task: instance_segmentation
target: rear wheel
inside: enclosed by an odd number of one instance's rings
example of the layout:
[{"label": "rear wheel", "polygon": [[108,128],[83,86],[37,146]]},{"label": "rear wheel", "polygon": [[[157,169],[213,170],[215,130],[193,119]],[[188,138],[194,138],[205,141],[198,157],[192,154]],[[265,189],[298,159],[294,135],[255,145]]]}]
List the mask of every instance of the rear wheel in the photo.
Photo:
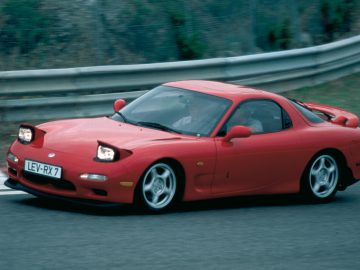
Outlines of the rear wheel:
[{"label": "rear wheel", "polygon": [[173,168],[168,164],[159,162],[153,165],[149,168],[145,172],[140,183],[139,183],[137,195],[141,206],[147,210],[156,211],[162,211],[169,208],[174,202],[176,192],[178,188],[177,176]]},{"label": "rear wheel", "polygon": [[307,167],[302,180],[302,190],[305,196],[309,199],[313,201],[320,202],[326,202],[330,200],[335,196],[339,182],[339,178],[340,172],[338,163],[334,157],[328,154],[321,154],[312,159]]}]

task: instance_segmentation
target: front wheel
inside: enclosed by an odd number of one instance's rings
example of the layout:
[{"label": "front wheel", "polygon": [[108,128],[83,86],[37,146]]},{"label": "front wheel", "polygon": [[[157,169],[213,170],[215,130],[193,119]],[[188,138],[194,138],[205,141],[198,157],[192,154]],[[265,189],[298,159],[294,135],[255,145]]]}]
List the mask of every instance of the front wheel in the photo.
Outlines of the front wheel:
[{"label": "front wheel", "polygon": [[332,199],[336,194],[339,181],[339,167],[337,162],[335,158],[330,155],[326,154],[321,154],[313,159],[309,164],[307,168],[303,177],[302,190],[306,197],[313,201],[320,202],[326,202]]},{"label": "front wheel", "polygon": [[146,170],[138,187],[138,198],[141,206],[148,210],[155,211],[160,211],[164,210],[168,208],[173,204],[176,192],[177,192],[177,179],[176,174],[172,167],[165,163],[156,163]]}]

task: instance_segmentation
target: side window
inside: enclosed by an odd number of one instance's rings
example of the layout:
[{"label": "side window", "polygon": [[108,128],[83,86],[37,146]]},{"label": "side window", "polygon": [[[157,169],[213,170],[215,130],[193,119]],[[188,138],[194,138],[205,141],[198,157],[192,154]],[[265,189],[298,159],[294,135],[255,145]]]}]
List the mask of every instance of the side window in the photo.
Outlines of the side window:
[{"label": "side window", "polygon": [[310,110],[304,107],[298,103],[293,101],[291,101],[294,105],[302,114],[302,115],[310,121],[314,123],[320,123],[326,121],[320,117]]},{"label": "side window", "polygon": [[286,111],[282,109],[282,115],[283,125],[283,129],[287,129],[292,127],[292,122],[290,117]]},{"label": "side window", "polygon": [[222,134],[227,132],[230,128],[236,125],[240,125],[247,126],[251,128],[254,134],[261,133],[267,133],[279,131],[292,127],[292,123],[290,118],[286,111],[281,108],[278,104],[272,101],[268,100],[253,100],[249,101],[246,101],[240,104],[234,111],[222,129]]}]

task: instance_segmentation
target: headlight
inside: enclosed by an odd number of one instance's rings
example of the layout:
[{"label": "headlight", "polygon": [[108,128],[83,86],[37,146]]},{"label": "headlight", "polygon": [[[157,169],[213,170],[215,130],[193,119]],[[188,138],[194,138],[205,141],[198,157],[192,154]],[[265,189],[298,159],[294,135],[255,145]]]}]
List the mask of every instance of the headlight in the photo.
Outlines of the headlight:
[{"label": "headlight", "polygon": [[32,129],[27,127],[20,127],[19,129],[18,138],[21,142],[26,143],[30,143],[33,139],[34,134],[33,133]]},{"label": "headlight", "polygon": [[99,159],[101,161],[107,161],[109,162],[117,160],[119,157],[117,150],[114,149],[108,146],[100,145],[99,144],[97,151],[97,159]]}]

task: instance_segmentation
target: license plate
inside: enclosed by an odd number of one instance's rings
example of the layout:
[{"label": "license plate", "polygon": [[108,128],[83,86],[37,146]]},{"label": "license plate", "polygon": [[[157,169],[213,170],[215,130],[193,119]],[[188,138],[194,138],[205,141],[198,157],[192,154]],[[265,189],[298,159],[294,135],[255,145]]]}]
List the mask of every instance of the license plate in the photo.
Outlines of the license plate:
[{"label": "license plate", "polygon": [[25,160],[25,164],[24,169],[25,171],[40,175],[46,176],[54,178],[59,179],[61,178],[62,168],[58,166],[51,165],[30,160]]}]

